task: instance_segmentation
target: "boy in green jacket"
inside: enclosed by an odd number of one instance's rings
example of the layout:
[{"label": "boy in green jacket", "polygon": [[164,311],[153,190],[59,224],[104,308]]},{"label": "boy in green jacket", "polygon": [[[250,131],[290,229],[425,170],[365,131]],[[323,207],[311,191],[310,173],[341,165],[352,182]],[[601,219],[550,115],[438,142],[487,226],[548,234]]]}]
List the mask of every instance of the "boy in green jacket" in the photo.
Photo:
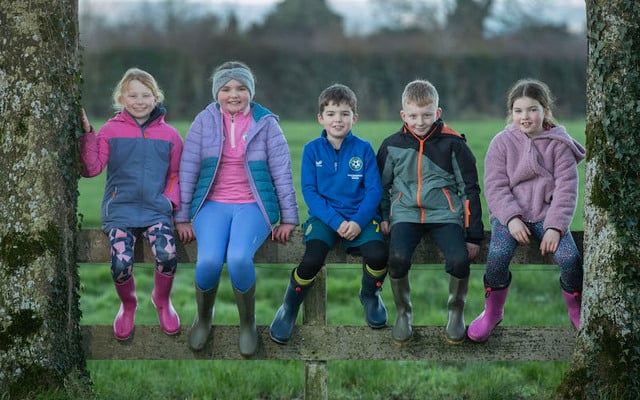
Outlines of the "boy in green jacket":
[{"label": "boy in green jacket", "polygon": [[476,160],[466,143],[465,137],[447,126],[441,118],[442,110],[438,105],[439,97],[436,89],[429,81],[415,80],[406,85],[402,97],[402,109],[400,114],[404,123],[401,129],[383,141],[377,155],[383,190],[381,205],[382,222],[381,229],[384,234],[390,235],[388,269],[397,312],[392,332],[393,340],[399,345],[405,345],[412,337],[412,309],[408,276],[414,251],[424,235],[429,235],[444,255],[446,271],[450,276],[448,307],[448,321],[445,333],[447,340],[454,344],[461,343],[466,336],[463,311],[467,292],[471,261],[479,254],[483,233],[482,217]]}]

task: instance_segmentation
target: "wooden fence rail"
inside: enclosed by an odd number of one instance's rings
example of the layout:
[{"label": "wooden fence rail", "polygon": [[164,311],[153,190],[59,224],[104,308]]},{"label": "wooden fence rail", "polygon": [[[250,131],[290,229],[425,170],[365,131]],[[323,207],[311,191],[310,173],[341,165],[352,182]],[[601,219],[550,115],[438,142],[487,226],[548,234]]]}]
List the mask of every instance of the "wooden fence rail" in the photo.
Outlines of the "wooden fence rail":
[{"label": "wooden fence rail", "polygon": [[[392,343],[390,328],[373,330],[366,326],[332,326],[326,324],[326,271],[322,269],[304,302],[303,324],[296,327],[296,332],[288,345],[279,345],[269,340],[269,326],[258,326],[259,349],[251,360],[301,360],[305,362],[305,399],[327,399],[327,360],[408,360],[455,361],[566,361],[570,359],[575,343],[575,330],[570,327],[498,327],[487,343],[481,345],[467,340],[458,346],[446,343],[443,326],[414,326],[414,336],[408,346],[398,347]],[[190,350],[187,344],[188,326],[182,326],[180,335],[168,336],[162,334],[159,326],[137,326],[132,339],[124,342],[114,339],[111,325],[82,326],[83,346],[87,359],[102,360],[164,360],[205,359],[228,360],[241,358],[237,349],[238,327],[229,325],[213,325],[212,338],[203,350],[198,352]],[[290,243],[282,246],[268,239],[256,254],[255,261],[261,263],[297,265],[304,251],[301,232],[296,231]],[[77,260],[86,263],[109,263],[110,259],[107,237],[98,230],[84,230],[79,233]],[[518,246],[512,264],[551,264],[551,258],[540,255],[536,241],[527,246]],[[424,240],[415,250],[413,262],[417,264],[435,264],[444,262],[441,254],[431,242]],[[328,254],[327,263],[361,263],[361,258],[348,255],[339,245]],[[178,262],[196,262],[196,245],[178,243]],[[147,245],[136,247],[136,262],[153,262],[153,257]],[[487,232],[480,256],[473,263],[485,264],[490,233]],[[580,250],[583,246],[583,232],[572,232]]]}]

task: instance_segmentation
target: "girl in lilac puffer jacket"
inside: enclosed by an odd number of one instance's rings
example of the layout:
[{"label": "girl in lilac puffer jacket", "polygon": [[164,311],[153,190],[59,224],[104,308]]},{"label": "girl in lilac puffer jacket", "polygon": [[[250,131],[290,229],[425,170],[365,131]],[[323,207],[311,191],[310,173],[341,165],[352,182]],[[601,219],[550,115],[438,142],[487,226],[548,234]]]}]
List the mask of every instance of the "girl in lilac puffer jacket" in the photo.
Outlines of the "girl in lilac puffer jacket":
[{"label": "girl in lilac puffer jacket", "polygon": [[176,225],[180,239],[185,243],[197,238],[198,255],[195,272],[196,301],[198,310],[190,333],[189,344],[192,349],[199,350],[205,346],[211,327],[213,308],[223,266],[226,261],[238,308],[240,320],[240,352],[244,357],[254,354],[257,348],[257,334],[255,322],[255,277],[254,255],[269,234],[278,242],[285,243],[299,222],[295,191],[293,184],[289,149],[276,115],[260,105],[251,101],[255,92],[254,75],[245,64],[234,61],[220,65],[214,73],[212,93],[215,100],[196,116],[188,132],[180,167],[181,193],[181,206],[176,216]]}]

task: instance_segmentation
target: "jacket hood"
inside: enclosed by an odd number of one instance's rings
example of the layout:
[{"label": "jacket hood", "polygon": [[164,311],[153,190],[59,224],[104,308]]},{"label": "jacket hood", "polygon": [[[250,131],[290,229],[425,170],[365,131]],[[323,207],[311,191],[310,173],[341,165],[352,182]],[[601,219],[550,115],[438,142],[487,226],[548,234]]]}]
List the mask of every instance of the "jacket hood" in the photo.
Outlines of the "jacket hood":
[{"label": "jacket hood", "polygon": [[412,131],[408,124],[404,123],[401,132],[404,134],[410,134],[418,140],[428,139],[436,135],[445,134],[449,134],[460,137],[466,140],[465,135],[461,134],[454,130],[446,124],[442,118],[438,118],[432,125],[429,129],[426,135],[422,137],[418,136],[416,133]]},{"label": "jacket hood", "polygon": [[[584,159],[586,155],[586,149],[578,142],[569,135],[564,126],[559,125],[544,131],[540,134],[530,138],[532,141],[543,140],[556,140],[564,143],[571,149],[578,163]],[[505,129],[509,134],[517,136],[523,140],[527,139],[527,136],[517,128],[514,124],[510,124]]]},{"label": "jacket hood", "polygon": [[[278,120],[280,120],[278,116],[265,107],[258,103],[252,102],[250,104],[251,113],[254,121],[256,122],[263,118],[263,117],[270,116]],[[222,113],[219,102],[214,102],[207,105],[206,109],[215,114],[221,115]]]},{"label": "jacket hood", "polygon": [[140,126],[140,127],[144,128],[150,125],[154,122],[158,120],[161,122],[164,121],[164,116],[166,113],[166,109],[162,103],[158,103],[154,108],[150,114],[148,119],[142,125],[138,124],[135,118],[125,109],[124,109],[113,117],[113,119],[123,122],[133,123]]}]

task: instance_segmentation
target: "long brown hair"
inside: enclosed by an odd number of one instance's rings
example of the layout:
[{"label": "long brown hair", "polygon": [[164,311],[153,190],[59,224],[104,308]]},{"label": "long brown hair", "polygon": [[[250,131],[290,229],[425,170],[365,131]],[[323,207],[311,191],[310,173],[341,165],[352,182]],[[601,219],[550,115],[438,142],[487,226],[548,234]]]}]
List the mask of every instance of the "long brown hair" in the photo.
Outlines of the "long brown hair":
[{"label": "long brown hair", "polygon": [[540,104],[546,112],[543,122],[543,128],[548,129],[557,125],[557,123],[552,114],[552,108],[554,104],[554,99],[548,86],[544,83],[538,80],[530,78],[526,78],[517,81],[508,92],[507,101],[508,122],[511,122],[511,114],[514,102],[518,99],[524,97],[528,97],[539,102]]}]

